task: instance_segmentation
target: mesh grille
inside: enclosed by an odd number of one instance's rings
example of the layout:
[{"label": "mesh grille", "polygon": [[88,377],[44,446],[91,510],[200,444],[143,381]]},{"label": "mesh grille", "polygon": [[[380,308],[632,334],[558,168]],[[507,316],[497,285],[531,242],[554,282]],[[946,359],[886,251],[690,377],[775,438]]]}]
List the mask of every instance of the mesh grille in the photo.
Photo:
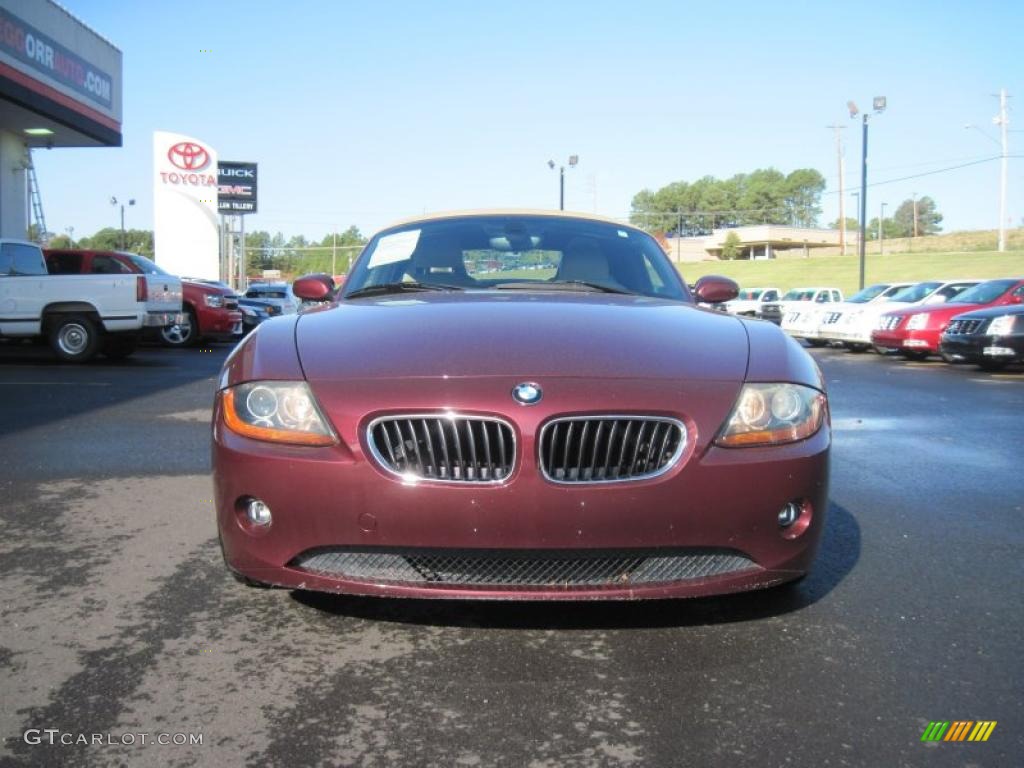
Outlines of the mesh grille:
[{"label": "mesh grille", "polygon": [[368,440],[375,457],[385,469],[403,476],[411,475],[423,480],[467,482],[501,482],[511,474],[515,460],[515,440],[512,426],[494,418],[424,415],[378,418],[368,427]]},{"label": "mesh grille", "polygon": [[951,334],[964,335],[976,334],[987,321],[984,319],[959,319],[951,321],[947,328],[946,332]]},{"label": "mesh grille", "polygon": [[609,416],[558,419],[547,424],[542,431],[540,443],[540,465],[545,478],[562,483],[591,483],[646,479],[665,472],[679,459],[685,443],[685,432],[680,422],[666,418]]},{"label": "mesh grille", "polygon": [[294,559],[289,566],[318,574],[357,581],[431,585],[456,585],[476,587],[582,587],[664,583],[697,579],[760,568],[752,560],[735,550],[703,549],[680,550],[610,551],[587,552],[575,551],[429,550],[375,551],[336,549],[311,550]]}]

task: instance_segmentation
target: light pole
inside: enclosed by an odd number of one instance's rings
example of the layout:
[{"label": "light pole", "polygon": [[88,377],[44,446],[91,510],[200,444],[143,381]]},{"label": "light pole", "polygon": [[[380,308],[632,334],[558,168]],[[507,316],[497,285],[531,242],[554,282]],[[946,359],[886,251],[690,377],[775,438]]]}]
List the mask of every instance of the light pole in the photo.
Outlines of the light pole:
[{"label": "light pole", "polygon": [[[110,204],[114,206],[120,205],[120,226],[121,230],[120,247],[122,250],[126,248],[125,211],[125,205],[123,202],[119,203],[118,199],[112,196],[110,199]],[[135,199],[129,199],[127,203],[129,207],[135,205]]]},{"label": "light pole", "polygon": [[[859,208],[860,192],[857,190],[855,190],[850,193],[855,199],[855,205],[854,203],[855,210],[857,210],[859,215],[860,206]],[[859,248],[861,233],[858,226],[858,250]],[[859,218],[858,223],[859,225]]]},{"label": "light pole", "polygon": [[887,203],[881,201],[880,206],[880,214],[878,227],[879,247],[879,255],[884,255],[884,213]]},{"label": "light pole", "polygon": [[1007,113],[1007,95],[1005,87],[998,95],[1000,102],[1000,112],[991,122],[1000,128],[1000,139],[996,139],[984,130],[973,124],[967,124],[964,128],[976,130],[990,140],[1000,145],[1000,192],[998,242],[998,251],[1004,252],[1006,247],[1006,219],[1007,187],[1008,131],[1009,119]]},{"label": "light pole", "polygon": [[[559,198],[559,210],[564,210],[565,188],[565,165],[559,167],[559,187],[560,191]],[[570,155],[568,159],[568,167],[573,168],[578,165],[578,155]],[[549,160],[548,165],[550,169],[554,170],[557,164],[553,160]]]},{"label": "light pole", "polygon": [[[865,111],[862,115],[862,169],[860,203],[860,214],[859,227],[860,231],[859,254],[860,258],[859,273],[859,287],[863,290],[865,279],[865,254],[866,240],[865,236],[867,208],[867,196],[866,192],[867,184],[868,124],[870,114]],[[886,97],[874,97],[872,107],[874,114],[879,114],[886,109]],[[847,103],[851,119],[855,118],[860,112],[853,100]]]}]

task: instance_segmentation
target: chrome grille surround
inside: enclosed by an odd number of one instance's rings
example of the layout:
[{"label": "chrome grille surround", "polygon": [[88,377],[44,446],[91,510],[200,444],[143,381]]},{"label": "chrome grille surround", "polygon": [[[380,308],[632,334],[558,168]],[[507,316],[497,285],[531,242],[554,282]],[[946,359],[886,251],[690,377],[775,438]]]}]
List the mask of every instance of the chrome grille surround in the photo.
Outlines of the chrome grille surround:
[{"label": "chrome grille surround", "polygon": [[483,484],[498,484],[506,482],[514,470],[517,456],[516,431],[508,421],[497,417],[434,412],[426,413],[395,414],[374,418],[366,427],[366,443],[375,462],[385,471],[402,480],[416,482],[441,482]]},{"label": "chrome grille surround", "polygon": [[[677,464],[687,446],[687,431],[684,423],[671,417],[627,415],[561,416],[545,423],[540,432],[538,465],[544,478],[555,483],[572,485],[628,482],[652,479],[664,474]],[[581,427],[577,448],[571,444],[572,433],[577,425]],[[585,460],[587,435],[593,429],[589,460]],[[619,436],[618,448],[612,445],[617,432]],[[606,430],[604,447],[601,451],[602,432]],[[653,424],[650,434],[646,434],[649,424]],[[635,444],[628,444],[632,433]],[[632,451],[626,464],[627,451]],[[644,446],[645,433],[649,443]]]},{"label": "chrome grille surround", "polygon": [[741,552],[727,549],[700,548],[630,550],[505,550],[381,549],[330,547],[305,551],[289,562],[289,567],[328,577],[377,584],[390,584],[431,587],[456,586],[483,588],[515,587],[564,589],[603,587],[609,588],[678,582],[760,570],[760,566]]}]

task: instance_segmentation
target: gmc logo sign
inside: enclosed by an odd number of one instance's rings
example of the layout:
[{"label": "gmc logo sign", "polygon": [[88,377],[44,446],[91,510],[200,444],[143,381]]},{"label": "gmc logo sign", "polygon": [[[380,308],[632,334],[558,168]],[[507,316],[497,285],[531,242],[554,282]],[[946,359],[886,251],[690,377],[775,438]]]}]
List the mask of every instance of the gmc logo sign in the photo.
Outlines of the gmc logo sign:
[{"label": "gmc logo sign", "polygon": [[241,196],[246,197],[251,197],[253,193],[251,185],[225,185],[221,184],[218,188],[219,195],[237,197]]}]

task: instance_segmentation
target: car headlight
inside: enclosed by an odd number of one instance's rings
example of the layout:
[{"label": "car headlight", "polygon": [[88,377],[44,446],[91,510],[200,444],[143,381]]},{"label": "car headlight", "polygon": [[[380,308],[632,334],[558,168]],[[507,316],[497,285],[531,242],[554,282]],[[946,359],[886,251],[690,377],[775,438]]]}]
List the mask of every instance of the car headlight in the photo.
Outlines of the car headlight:
[{"label": "car headlight", "polygon": [[926,327],[930,315],[927,313],[918,313],[910,316],[909,320],[906,326],[907,330],[920,330]]},{"label": "car headlight", "polygon": [[241,384],[224,390],[222,394],[224,424],[234,432],[247,437],[270,442],[318,446],[333,445],[338,441],[321,412],[311,391],[305,382],[258,381]]},{"label": "car headlight", "polygon": [[1012,333],[1016,316],[1012,315],[1004,315],[995,318],[991,321],[987,329],[988,335],[1007,335]]},{"label": "car headlight", "polygon": [[207,294],[203,296],[206,306],[213,308],[221,308],[224,304],[224,299],[223,295],[217,294]]},{"label": "car headlight", "polygon": [[745,384],[729,418],[716,441],[717,446],[738,447],[785,444],[802,440],[816,433],[821,426],[826,412],[826,399],[824,393],[807,386],[784,383],[772,384]]}]

